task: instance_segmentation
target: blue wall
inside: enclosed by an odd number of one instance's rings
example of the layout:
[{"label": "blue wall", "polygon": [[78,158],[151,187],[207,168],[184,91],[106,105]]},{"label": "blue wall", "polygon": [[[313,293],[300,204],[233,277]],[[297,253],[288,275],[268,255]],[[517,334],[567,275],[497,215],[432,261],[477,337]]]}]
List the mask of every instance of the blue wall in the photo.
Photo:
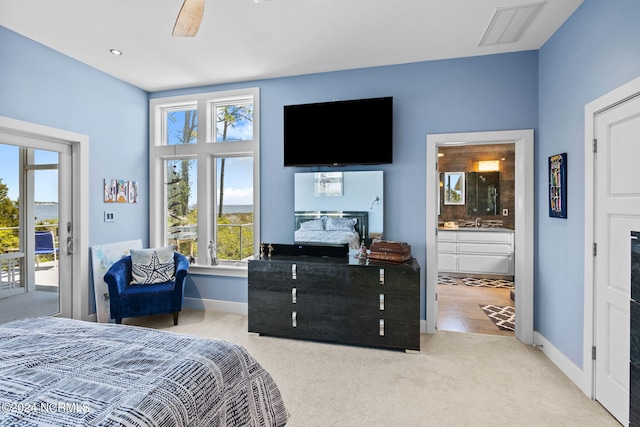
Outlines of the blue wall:
[{"label": "blue wall", "polygon": [[[89,188],[89,246],[141,238],[148,243],[148,201],[146,197],[148,185],[148,94],[144,91],[121,81],[0,26],[0,115],[11,118],[83,134],[89,136]],[[137,180],[142,190],[139,204],[111,204],[107,206],[103,202],[103,178]],[[103,211],[107,209],[114,213],[116,221],[112,223],[103,223]],[[89,307],[95,307],[92,285],[90,286]]]},{"label": "blue wall", "polygon": [[[283,105],[387,96],[394,96],[394,161],[392,165],[365,167],[344,167],[336,170],[384,170],[385,236],[389,239],[407,241],[412,245],[412,252],[424,269],[426,261],[426,174],[426,135],[430,133],[506,130],[536,128],[538,120],[538,51],[379,67],[251,82],[154,93],[150,97],[176,96],[189,93],[236,89],[244,87],[261,87],[261,195],[262,217],[261,242],[293,243],[294,172],[303,172],[304,168],[283,168]],[[206,279],[201,277],[186,291],[186,295],[247,302],[246,280],[232,280]],[[422,286],[421,317],[425,318],[424,275],[422,271]]]},{"label": "blue wall", "polygon": [[[536,170],[537,242],[535,276],[535,328],[578,366],[582,368],[584,301],[584,202],[585,198],[584,171],[584,108],[586,104],[614,89],[640,76],[640,0],[585,0],[581,6],[541,49],[539,56],[540,117],[536,153]],[[561,152],[568,153],[568,219],[549,218],[548,213],[548,179],[546,173],[548,157]]]},{"label": "blue wall", "polygon": [[[0,115],[20,120],[87,135],[89,139],[90,218],[89,245],[95,245],[139,238],[148,241],[148,203],[145,190],[148,186],[148,93],[79,62],[0,26]],[[108,209],[116,214],[116,223],[103,223],[103,211],[107,208],[103,201],[103,178],[138,180],[143,195],[137,205],[123,204],[109,204]]]}]

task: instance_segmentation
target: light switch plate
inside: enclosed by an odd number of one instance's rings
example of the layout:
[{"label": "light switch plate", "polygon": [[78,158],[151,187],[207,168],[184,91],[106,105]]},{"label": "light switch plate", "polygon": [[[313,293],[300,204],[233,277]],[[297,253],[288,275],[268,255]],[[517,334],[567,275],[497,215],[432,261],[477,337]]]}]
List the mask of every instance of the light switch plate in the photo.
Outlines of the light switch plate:
[{"label": "light switch plate", "polygon": [[504,216],[508,216],[509,214],[509,213],[508,209],[503,209],[502,211],[502,215]]},{"label": "light switch plate", "polygon": [[114,213],[112,212],[106,212],[105,210],[104,215],[104,222],[114,222],[115,220]]}]

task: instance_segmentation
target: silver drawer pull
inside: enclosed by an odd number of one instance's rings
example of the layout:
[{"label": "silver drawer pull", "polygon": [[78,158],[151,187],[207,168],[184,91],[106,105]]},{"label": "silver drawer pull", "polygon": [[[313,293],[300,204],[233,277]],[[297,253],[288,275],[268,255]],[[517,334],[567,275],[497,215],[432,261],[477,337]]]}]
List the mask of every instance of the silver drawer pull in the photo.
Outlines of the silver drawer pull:
[{"label": "silver drawer pull", "polygon": [[380,283],[382,286],[385,282],[384,274],[384,270],[382,267],[380,270]]},{"label": "silver drawer pull", "polygon": [[297,303],[297,290],[296,288],[292,288],[292,303],[295,304]]},{"label": "silver drawer pull", "polygon": [[294,311],[292,313],[292,327],[295,328],[297,327],[297,313],[298,312]]},{"label": "silver drawer pull", "polygon": [[380,331],[379,329],[379,334],[380,336],[384,336],[385,335],[384,326],[384,319],[380,319],[379,323]]},{"label": "silver drawer pull", "polygon": [[297,268],[296,264],[292,264],[291,273],[292,271],[292,279],[296,279]]},{"label": "silver drawer pull", "polygon": [[380,294],[380,311],[384,311],[385,309],[385,298],[384,294]]}]

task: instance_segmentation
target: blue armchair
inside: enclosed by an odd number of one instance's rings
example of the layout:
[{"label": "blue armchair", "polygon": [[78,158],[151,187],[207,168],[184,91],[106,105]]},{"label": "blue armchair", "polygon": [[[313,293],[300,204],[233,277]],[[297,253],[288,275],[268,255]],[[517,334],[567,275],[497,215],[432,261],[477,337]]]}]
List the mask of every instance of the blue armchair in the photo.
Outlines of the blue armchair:
[{"label": "blue armchair", "polygon": [[189,260],[183,255],[174,251],[175,273],[175,281],[155,284],[132,284],[132,263],[131,256],[124,257],[112,265],[103,278],[108,285],[111,317],[118,324],[122,322],[122,318],[172,313],[175,326],[178,322],[178,316],[181,309],[184,296],[184,284],[189,266]]}]

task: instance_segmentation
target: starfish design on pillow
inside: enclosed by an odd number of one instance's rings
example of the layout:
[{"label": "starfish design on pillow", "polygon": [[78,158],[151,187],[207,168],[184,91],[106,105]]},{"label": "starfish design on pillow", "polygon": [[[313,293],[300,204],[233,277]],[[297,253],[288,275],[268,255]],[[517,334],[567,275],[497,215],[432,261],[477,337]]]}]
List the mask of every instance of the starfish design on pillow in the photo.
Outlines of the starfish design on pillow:
[{"label": "starfish design on pillow", "polygon": [[137,268],[146,276],[143,284],[147,284],[168,282],[174,280],[173,274],[174,270],[174,262],[165,263],[161,263],[156,252],[154,251],[151,257],[150,264],[146,265],[137,265]]}]

